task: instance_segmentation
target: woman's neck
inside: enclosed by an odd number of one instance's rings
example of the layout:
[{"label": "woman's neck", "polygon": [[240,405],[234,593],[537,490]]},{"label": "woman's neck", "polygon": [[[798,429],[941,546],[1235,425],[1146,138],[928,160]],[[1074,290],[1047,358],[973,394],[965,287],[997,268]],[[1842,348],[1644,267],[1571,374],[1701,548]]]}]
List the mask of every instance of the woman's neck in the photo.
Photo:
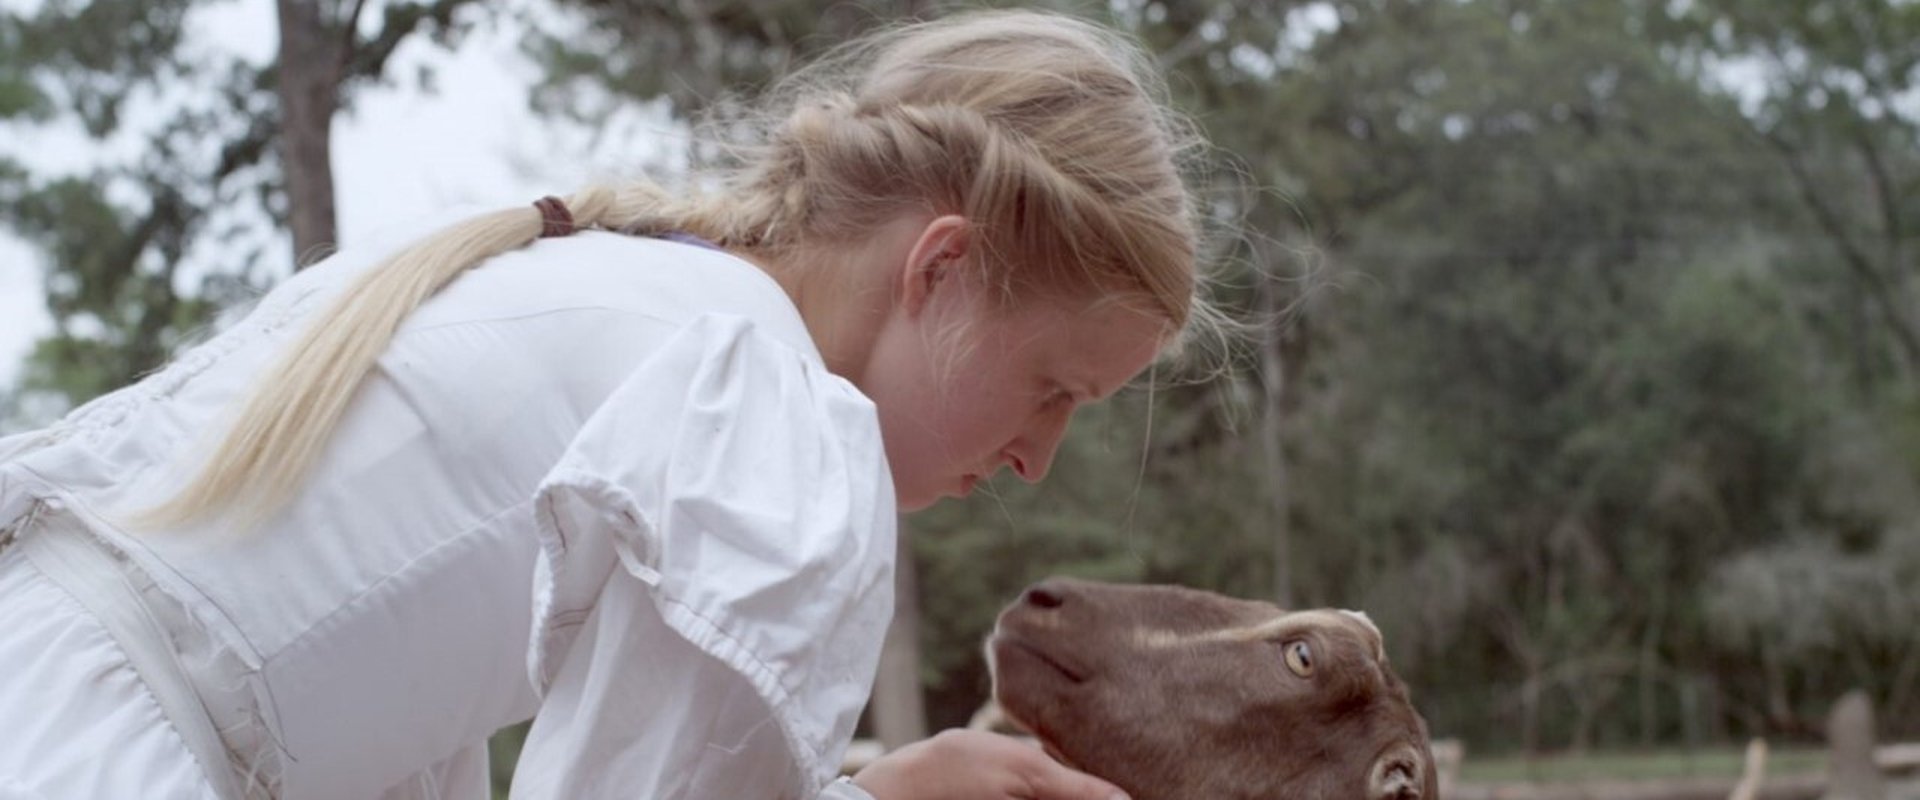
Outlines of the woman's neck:
[{"label": "woman's neck", "polygon": [[857,383],[882,320],[890,308],[889,271],[879,248],[869,245],[810,255],[800,251],[778,255],[749,252],[734,253],[756,265],[779,283],[802,317],[811,338],[830,372]]}]

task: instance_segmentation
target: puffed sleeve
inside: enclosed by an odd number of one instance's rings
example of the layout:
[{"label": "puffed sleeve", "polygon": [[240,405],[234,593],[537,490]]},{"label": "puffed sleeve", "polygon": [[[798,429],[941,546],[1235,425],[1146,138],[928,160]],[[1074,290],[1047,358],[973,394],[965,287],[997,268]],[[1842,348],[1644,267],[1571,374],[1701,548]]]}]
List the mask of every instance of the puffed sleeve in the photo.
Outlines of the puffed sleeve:
[{"label": "puffed sleeve", "polygon": [[539,488],[534,505],[540,540],[528,671],[543,700],[516,774],[513,797],[813,798],[833,776],[868,696],[891,606],[896,511],[872,403],[818,361],[736,317],[708,316],[686,327],[642,362],[590,417]]}]

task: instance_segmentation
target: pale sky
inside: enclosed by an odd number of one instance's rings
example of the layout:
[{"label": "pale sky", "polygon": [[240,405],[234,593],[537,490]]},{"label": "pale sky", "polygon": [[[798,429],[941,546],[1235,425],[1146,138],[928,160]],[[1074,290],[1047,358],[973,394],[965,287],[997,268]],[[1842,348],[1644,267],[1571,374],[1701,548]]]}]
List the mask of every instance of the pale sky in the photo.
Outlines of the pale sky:
[{"label": "pale sky", "polygon": [[[333,151],[340,236],[345,247],[375,229],[453,205],[512,205],[578,188],[591,177],[632,175],[666,143],[681,139],[657,108],[635,106],[604,133],[538,120],[527,108],[527,91],[538,71],[514,49],[520,30],[508,21],[480,26],[451,54],[425,41],[413,41],[397,53],[389,74],[411,76],[421,63],[438,66],[438,94],[428,95],[407,86],[377,88],[360,96],[352,112],[335,118]],[[42,301],[42,255],[18,239],[0,231],[0,389],[12,386],[32,342],[51,327]],[[195,29],[206,46],[223,48],[257,60],[264,60],[275,43],[272,0],[237,0],[201,13]],[[95,144],[73,129],[26,133],[0,126],[0,148],[39,170],[72,170],[106,153],[129,151],[127,142]],[[199,269],[231,269],[216,252],[195,252]],[[283,246],[269,249],[275,274],[287,273],[292,258]],[[381,3],[376,0],[364,11],[365,18],[379,20]]]}]

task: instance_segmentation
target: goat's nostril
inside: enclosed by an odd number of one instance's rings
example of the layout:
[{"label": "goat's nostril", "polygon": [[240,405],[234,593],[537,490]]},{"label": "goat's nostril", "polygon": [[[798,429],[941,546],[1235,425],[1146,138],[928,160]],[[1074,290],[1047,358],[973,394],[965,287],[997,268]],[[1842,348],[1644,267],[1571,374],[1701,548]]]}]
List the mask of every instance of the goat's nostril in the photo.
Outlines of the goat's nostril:
[{"label": "goat's nostril", "polygon": [[1064,604],[1064,597],[1056,590],[1045,585],[1036,585],[1027,589],[1023,596],[1028,605],[1048,609],[1057,608]]}]

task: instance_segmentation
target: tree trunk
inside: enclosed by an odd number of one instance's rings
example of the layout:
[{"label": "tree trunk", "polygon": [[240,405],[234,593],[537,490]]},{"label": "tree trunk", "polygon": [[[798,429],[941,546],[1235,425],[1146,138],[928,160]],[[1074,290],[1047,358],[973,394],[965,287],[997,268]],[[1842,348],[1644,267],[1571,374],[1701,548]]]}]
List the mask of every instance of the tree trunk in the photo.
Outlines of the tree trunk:
[{"label": "tree trunk", "polygon": [[1661,666],[1659,654],[1666,611],[1666,598],[1664,590],[1656,589],[1648,626],[1642,638],[1636,672],[1638,691],[1640,726],[1640,743],[1643,748],[1651,748],[1655,746],[1659,736],[1658,706],[1655,695],[1657,691]]},{"label": "tree trunk", "polygon": [[895,612],[884,641],[872,702],[871,718],[875,736],[889,752],[906,744],[926,738],[928,734],[924,702],[919,679],[918,606],[916,571],[910,547],[903,531],[898,543],[895,579]]},{"label": "tree trunk", "polygon": [[295,267],[301,267],[325,254],[337,241],[334,190],[330,168],[330,121],[338,106],[345,40],[323,20],[318,0],[277,0],[279,36],[278,91],[282,114],[281,153],[288,203],[288,221],[293,237]]},{"label": "tree trunk", "polygon": [[1277,277],[1267,274],[1274,268],[1266,252],[1255,252],[1262,275],[1256,277],[1257,313],[1262,325],[1260,377],[1262,384],[1261,440],[1266,471],[1265,490],[1272,547],[1272,600],[1282,608],[1293,608],[1293,599],[1286,455],[1283,444],[1287,361],[1285,352],[1284,303]]}]

